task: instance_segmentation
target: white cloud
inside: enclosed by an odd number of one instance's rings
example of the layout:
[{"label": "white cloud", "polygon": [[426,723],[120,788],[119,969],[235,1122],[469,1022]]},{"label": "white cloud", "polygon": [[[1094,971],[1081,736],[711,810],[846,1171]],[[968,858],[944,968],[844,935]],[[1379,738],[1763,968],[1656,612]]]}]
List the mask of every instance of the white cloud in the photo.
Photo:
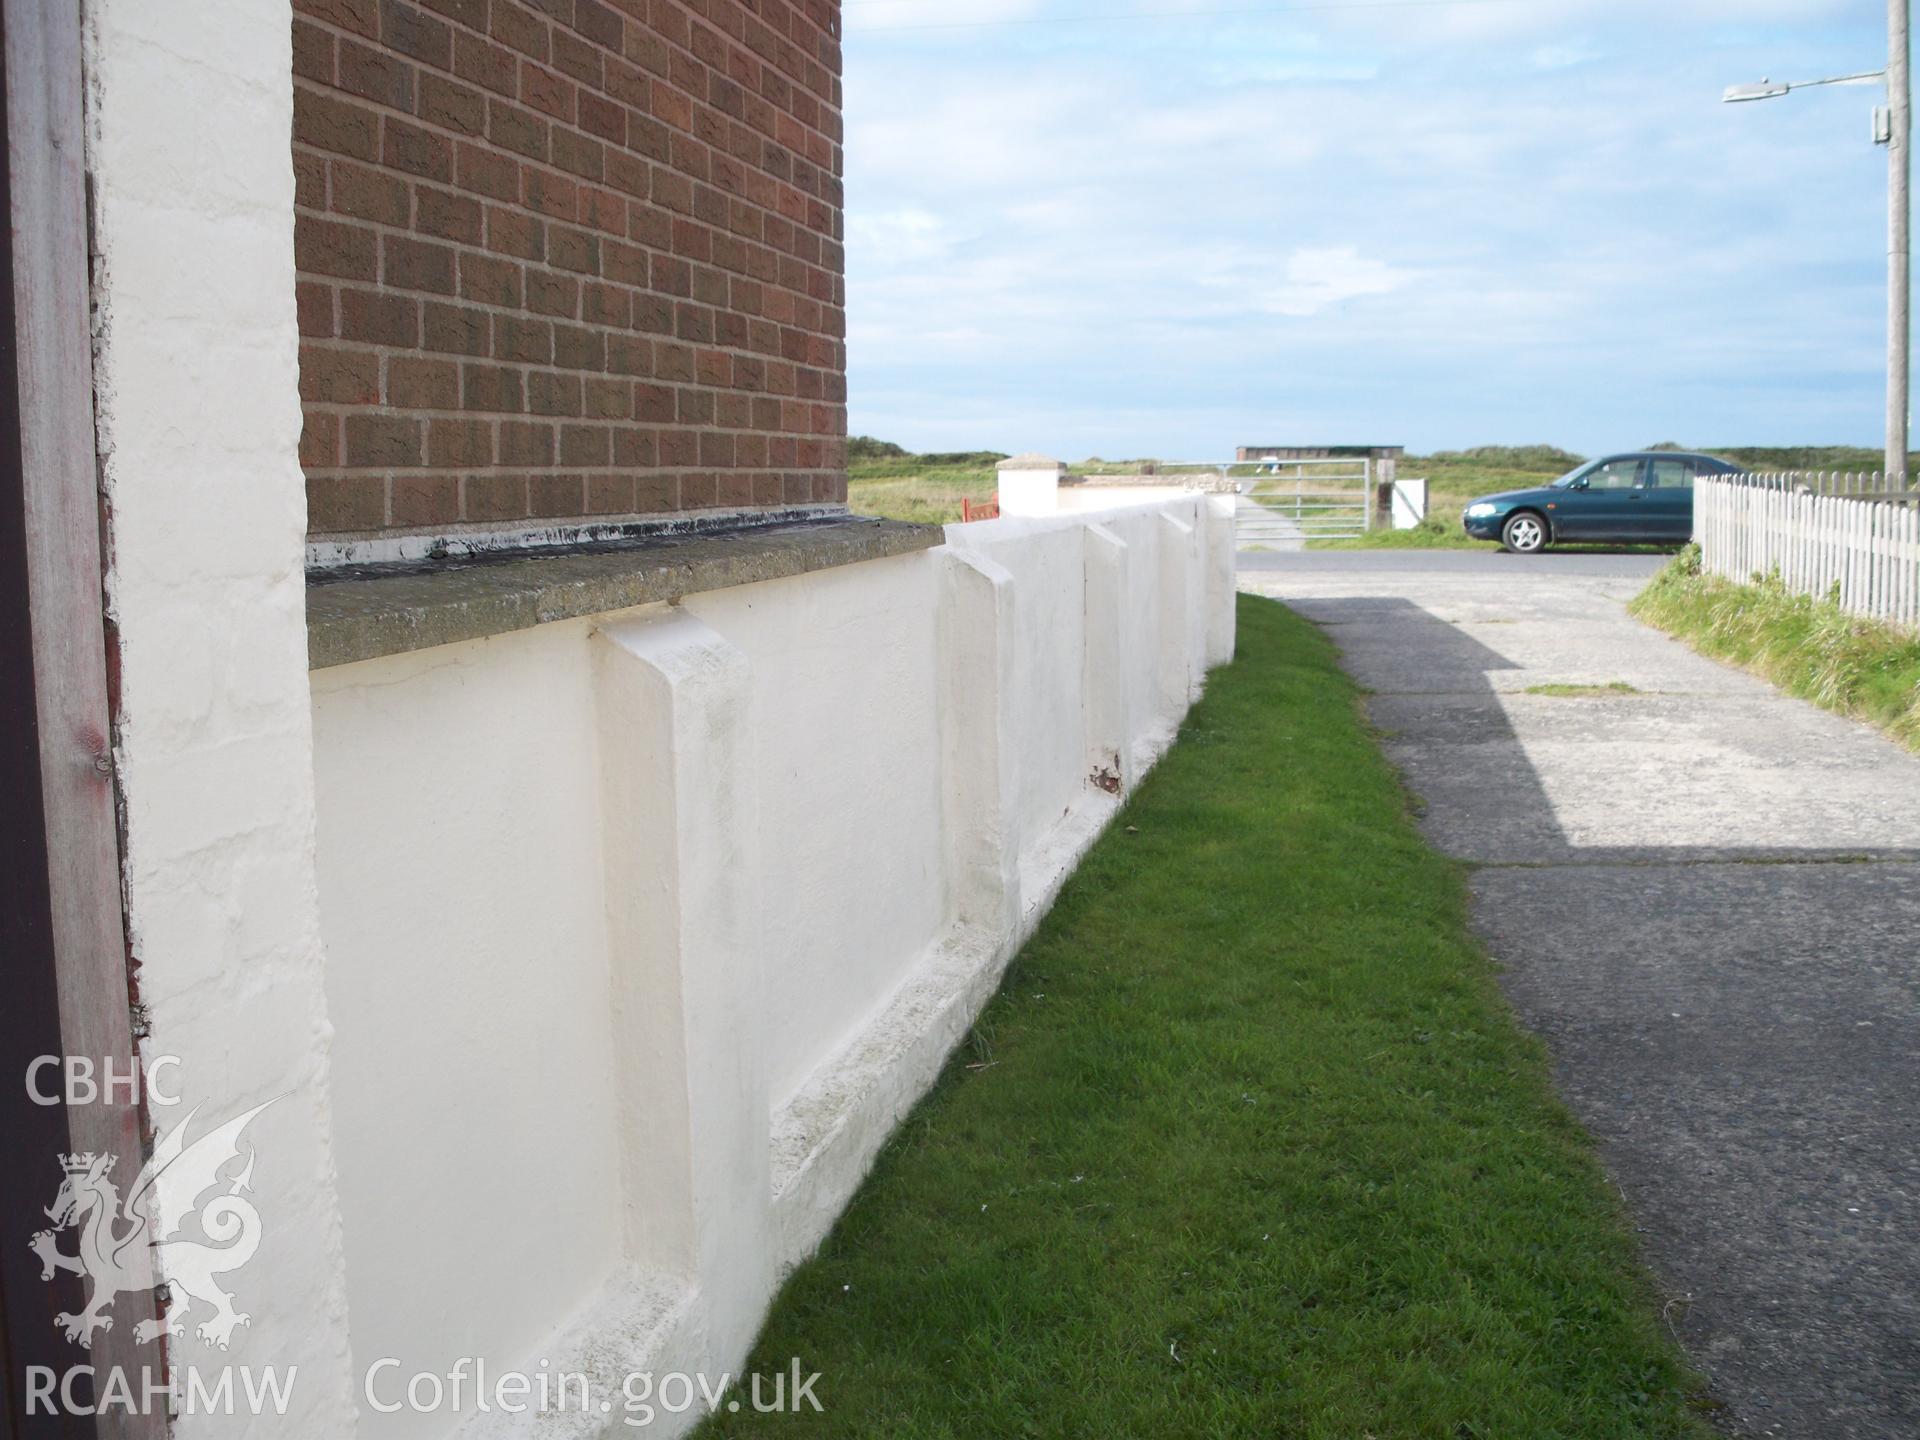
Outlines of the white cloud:
[{"label": "white cloud", "polygon": [[[925,447],[1204,454],[1267,431],[1370,432],[1429,446],[1545,438],[1587,451],[1667,436],[1695,443],[1873,436],[1877,422],[1885,158],[1864,142],[1860,92],[1815,92],[1772,107],[1721,107],[1721,86],[1764,73],[1845,71],[1885,41],[1877,21],[1820,0],[1540,0],[1530,3],[1239,20],[1206,18],[1151,26],[1021,27],[848,43],[849,346],[854,427]],[[1454,10],[1520,13],[1456,29],[1440,21]],[[1088,0],[1049,0],[1075,14]]]},{"label": "white cloud", "polygon": [[1388,294],[1408,283],[1412,274],[1373,258],[1363,257],[1353,245],[1327,248],[1297,250],[1285,261],[1285,283],[1258,293],[1253,299],[1257,307],[1269,314],[1296,317],[1316,315],[1358,298]]},{"label": "white cloud", "polygon": [[1646,37],[1677,30],[1730,23],[1756,26],[1811,25],[1859,14],[1860,6],[1852,0],[1464,0],[1431,7],[1355,7],[1331,13],[1327,26],[1333,33],[1375,35],[1401,46],[1498,42],[1557,41],[1571,29],[1608,25]]},{"label": "white cloud", "polygon": [[883,266],[939,260],[949,252],[948,227],[941,217],[925,209],[908,208],[899,210],[875,212],[855,211],[849,215],[847,224],[849,248],[863,261]]}]

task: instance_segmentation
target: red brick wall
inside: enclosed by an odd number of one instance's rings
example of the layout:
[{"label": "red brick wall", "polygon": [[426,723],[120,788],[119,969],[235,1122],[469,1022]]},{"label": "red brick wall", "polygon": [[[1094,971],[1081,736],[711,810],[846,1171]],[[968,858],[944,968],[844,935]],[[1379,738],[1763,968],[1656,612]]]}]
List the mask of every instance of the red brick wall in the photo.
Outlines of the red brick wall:
[{"label": "red brick wall", "polygon": [[309,533],[324,536],[644,517],[714,508],[845,501],[845,368],[839,0],[294,0],[296,249]]}]

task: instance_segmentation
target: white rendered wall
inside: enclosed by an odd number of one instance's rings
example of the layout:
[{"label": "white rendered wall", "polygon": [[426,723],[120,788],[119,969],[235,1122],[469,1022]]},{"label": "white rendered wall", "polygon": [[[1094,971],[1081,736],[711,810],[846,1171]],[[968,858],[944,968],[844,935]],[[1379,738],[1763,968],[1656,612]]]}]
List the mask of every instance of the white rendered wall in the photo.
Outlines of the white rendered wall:
[{"label": "white rendered wall", "polygon": [[[738,1368],[780,1275],[821,1241],[893,1128],[926,1089],[1075,863],[1124,800],[1097,781],[1101,754],[1123,753],[1130,785],[1165,747],[1212,655],[1231,648],[1232,576],[1208,499],[1186,495],[1088,518],[1010,519],[957,527],[937,549],[319,673],[314,684],[322,902],[337,1060],[334,1085],[356,1362],[397,1351],[412,1371],[478,1352],[500,1367],[587,1368],[614,1381],[629,1369]],[[477,1419],[365,1417],[364,1435],[532,1434],[498,1414]],[[451,1190],[458,1198],[441,1234],[413,1228]],[[407,1147],[425,1130],[424,1163],[408,1168]],[[490,1262],[461,1268],[478,1245]]]},{"label": "white rendered wall", "polygon": [[775,1104],[785,1103],[827,1054],[849,1040],[946,924],[938,721],[934,709],[936,673],[934,562],[924,552],[688,598],[684,607],[738,647],[749,665],[753,746],[763,836],[766,981],[772,1012],[783,1018],[766,1038]]},{"label": "white rendered wall", "polygon": [[949,527],[950,546],[987,556],[1010,575],[1015,598],[1013,684],[1009,715],[1014,731],[1011,784],[1024,843],[1031,844],[1064,819],[1073,805],[1086,796],[1094,767],[1089,758],[1083,687],[1083,660],[1086,630],[1084,566],[1085,526],[1070,520],[985,522]]},{"label": "white rendered wall", "polygon": [[[299,1368],[285,1418],[196,1414],[176,1421],[178,1436],[455,1434],[463,1416],[360,1416],[363,1369],[389,1352],[409,1371],[472,1355],[596,1372],[738,1367],[782,1271],[820,1241],[898,1121],[925,1090],[1074,862],[1122,802],[1093,781],[1109,748],[1130,785],[1167,743],[1203,671],[1232,650],[1231,540],[1206,500],[1191,496],[1068,521],[992,521],[919,554],[307,675],[292,226],[290,8],[280,0],[85,0],[98,280],[98,406],[122,692],[115,756],[126,812],[126,899],[153,1054],[179,1055],[181,1089],[219,1118],[282,1095],[249,1133],[263,1248],[232,1284],[253,1320],[221,1362]],[[575,1436],[623,1426],[495,1417],[469,1432]]]},{"label": "white rendered wall", "polygon": [[[1209,662],[1231,651],[1231,533],[1196,495],[1094,516],[957,526],[936,550],[324,671],[308,683],[298,650],[298,516],[246,542],[280,561],[249,577],[231,556],[148,589],[171,552],[141,528],[145,504],[132,480],[118,596],[154,606],[123,621],[128,655],[166,655],[171,663],[130,665],[123,750],[129,795],[129,889],[160,1049],[183,1056],[194,1096],[228,1108],[287,1088],[255,1174],[269,1242],[248,1274],[246,1356],[302,1367],[294,1434],[422,1436],[602,1434],[600,1419],[373,1411],[360,1396],[368,1366],[392,1356],[402,1376],[481,1359],[497,1370],[588,1370],[608,1394],[630,1371],[738,1369],[782,1272],[819,1244],[894,1127],[929,1085],[1076,862],[1167,742]],[[277,614],[279,647],[198,656],[164,625],[184,613],[223,645]],[[128,406],[120,435],[145,439],[189,496],[200,479],[140,431],[147,417]],[[181,1433],[224,1433],[245,1417],[191,1417]],[[657,1434],[689,1423],[663,1412]]]},{"label": "white rendered wall", "polygon": [[1060,482],[1064,475],[1064,468],[1057,463],[1029,468],[1001,468],[997,474],[997,497],[1001,512],[1005,516],[1042,517],[1054,515],[1060,507]]},{"label": "white rendered wall", "polygon": [[[260,1252],[228,1282],[252,1320],[224,1355],[185,1338],[173,1347],[173,1363],[298,1366],[291,1407],[270,1433],[333,1437],[353,1434],[353,1391],[329,1104],[328,1020],[313,869],[314,811],[302,561],[304,538],[292,232],[290,7],[282,0],[84,0],[97,305],[96,404],[109,522],[109,605],[118,628],[121,708],[115,755],[125,803],[125,896],[141,994],[152,1019],[146,1054],[178,1056],[185,1101],[222,1120],[284,1094],[247,1132],[257,1154],[251,1191],[264,1225]],[[265,1431],[252,1417],[198,1414],[176,1421],[182,1439]]]},{"label": "white rendered wall", "polygon": [[1163,683],[1164,660],[1170,646],[1176,643],[1184,617],[1184,596],[1157,582],[1160,577],[1162,547],[1173,542],[1166,532],[1164,515],[1193,512],[1195,501],[1157,505],[1134,506],[1089,517],[1126,547],[1133,579],[1118,600],[1126,642],[1120,664],[1129,707],[1131,762],[1143,770],[1170,739],[1184,704],[1176,711]]},{"label": "white rendered wall", "polygon": [[1191,497],[1195,492],[1181,485],[1155,486],[1101,486],[1095,480],[1060,487],[1058,495],[1058,510],[1062,513],[1085,514]]},{"label": "white rendered wall", "polygon": [[[445,1374],[459,1357],[484,1357],[497,1369],[512,1368],[590,1298],[624,1257],[597,739],[587,623],[574,622],[318,672],[314,686],[321,912],[327,944],[327,1003],[335,1028],[333,1099],[356,1369],[395,1356],[405,1377],[423,1369]],[[362,1410],[362,1436],[444,1434],[440,1416]],[[564,1224],[541,1218],[563,1196]]]}]

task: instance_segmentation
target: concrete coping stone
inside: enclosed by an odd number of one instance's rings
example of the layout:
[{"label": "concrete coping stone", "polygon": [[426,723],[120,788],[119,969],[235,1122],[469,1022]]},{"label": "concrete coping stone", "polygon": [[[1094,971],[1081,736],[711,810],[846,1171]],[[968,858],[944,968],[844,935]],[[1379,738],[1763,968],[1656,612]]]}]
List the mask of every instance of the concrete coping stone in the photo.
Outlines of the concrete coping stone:
[{"label": "concrete coping stone", "polygon": [[817,571],[931,548],[944,540],[944,527],[848,516],[745,527],[725,531],[599,542],[531,553],[498,551],[452,559],[372,565],[308,572],[307,609],[310,670],[526,629],[540,624],[681,599],[688,595]]},{"label": "concrete coping stone", "polygon": [[1062,471],[1066,468],[1063,462],[1034,452],[1030,452],[1008,458],[997,463],[996,469],[1003,472],[1008,471],[1048,470]]}]

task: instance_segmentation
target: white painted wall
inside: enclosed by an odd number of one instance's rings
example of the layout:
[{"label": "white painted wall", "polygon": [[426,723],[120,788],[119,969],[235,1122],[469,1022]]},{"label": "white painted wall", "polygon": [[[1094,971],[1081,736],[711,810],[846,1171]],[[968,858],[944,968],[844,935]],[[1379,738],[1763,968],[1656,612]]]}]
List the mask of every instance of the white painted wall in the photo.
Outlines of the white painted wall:
[{"label": "white painted wall", "polygon": [[844,1043],[863,1025],[943,927],[946,914],[938,721],[936,713],[935,564],[923,553],[691,597],[684,607],[738,647],[751,674],[749,723],[764,837],[765,979],[773,1013],[783,1018],[765,1037],[775,1104],[785,1104],[827,1053]]},{"label": "white painted wall", "polygon": [[1018,457],[1015,461],[1003,462],[997,473],[997,496],[1002,514],[1008,516],[1041,517],[1054,515],[1060,507],[1060,483],[1065,475],[1065,467],[1057,462],[1043,460],[1039,457]]},{"label": "white painted wall", "polygon": [[[1083,518],[1012,519],[955,527],[938,549],[318,673],[313,694],[321,896],[336,1047],[333,1084],[355,1362],[397,1354],[408,1372],[479,1353],[499,1368],[598,1366],[609,1376],[677,1361],[716,1372],[739,1365],[781,1272],[818,1245],[897,1121],[923,1092],[1076,861],[1122,801],[1092,781],[1100,754],[1124,753],[1130,785],[1169,741],[1222,633],[1231,646],[1232,570],[1218,567],[1218,515],[1201,496]],[[363,1435],[450,1435],[445,1418],[365,1415]],[[498,1415],[468,1433],[523,1433]]]},{"label": "white painted wall", "polygon": [[1094,480],[1060,487],[1057,508],[1061,513],[1084,514],[1184,498],[1196,493],[1180,485],[1154,486],[1101,486]]},{"label": "white painted wall", "polygon": [[[314,874],[314,806],[302,564],[304,537],[292,234],[290,6],[283,0],[84,0],[97,284],[96,396],[109,528],[111,612],[117,624],[121,709],[115,756],[125,804],[125,894],[140,992],[152,1019],[146,1053],[182,1056],[181,1090],[209,1118],[226,1119],[279,1094],[286,1097],[252,1124],[253,1194],[264,1228],[259,1254],[229,1282],[252,1321],[225,1356],[179,1341],[173,1359],[299,1367],[291,1411],[270,1433],[337,1437],[354,1431],[347,1292],[335,1184],[329,1072],[331,1042]],[[197,1415],[176,1422],[182,1438],[264,1432],[252,1417]]]},{"label": "white painted wall", "polygon": [[[313,703],[328,1011],[334,1023],[333,1102],[356,1369],[388,1355],[442,1374],[462,1355],[509,1367],[590,1298],[624,1256],[619,1144],[594,684],[585,621],[317,672]],[[444,1434],[444,1421],[405,1411],[362,1415],[366,1437]],[[559,1199],[565,1223],[546,1218]]]},{"label": "white painted wall", "polygon": [[1121,803],[1090,779],[1108,756],[1130,786],[1169,740],[1206,667],[1232,653],[1231,513],[1196,495],[1082,517],[957,526],[936,550],[307,675],[293,271],[289,7],[281,0],[85,0],[99,276],[98,398],[122,687],[116,758],[126,806],[126,897],[153,1053],[182,1057],[181,1088],[220,1119],[281,1094],[250,1134],[264,1245],[233,1284],[253,1322],[227,1357],[177,1350],[180,1360],[299,1367],[287,1417],[183,1416],[180,1437],[629,1433],[605,1417],[375,1416],[360,1400],[365,1367],[391,1354],[407,1373],[471,1355],[521,1367],[586,1368],[612,1386],[629,1370],[737,1368],[783,1270],[817,1246],[901,1116],[921,1096],[1078,857]]},{"label": "white painted wall", "polygon": [[1096,737],[1089,733],[1085,699],[1084,653],[1086,641],[1085,525],[1069,520],[1026,522],[1006,520],[949,527],[949,543],[954,549],[981,556],[1004,570],[1010,579],[1015,609],[1009,703],[1011,792],[1023,848],[1032,850],[1089,795],[1089,781],[1098,764]]}]

